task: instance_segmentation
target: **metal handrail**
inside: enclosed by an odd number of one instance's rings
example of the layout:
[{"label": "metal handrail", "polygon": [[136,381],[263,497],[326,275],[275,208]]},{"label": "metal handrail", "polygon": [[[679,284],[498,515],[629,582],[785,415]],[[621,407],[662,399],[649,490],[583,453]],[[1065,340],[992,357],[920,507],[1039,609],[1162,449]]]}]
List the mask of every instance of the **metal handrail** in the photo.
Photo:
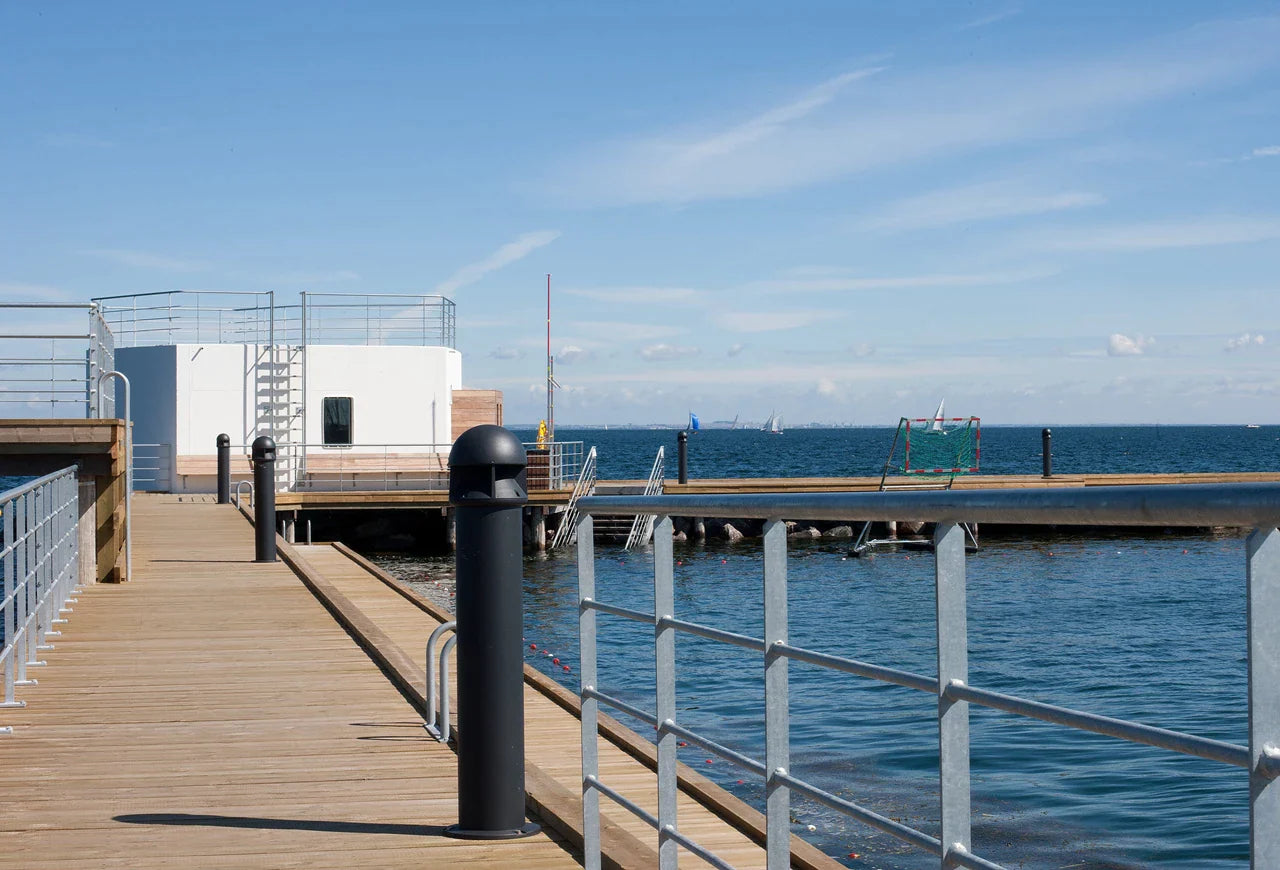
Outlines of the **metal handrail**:
[{"label": "metal handrail", "polygon": [[[624,549],[629,550],[634,547],[644,545],[651,539],[656,515],[652,514],[637,514],[633,520]],[[659,446],[651,472],[645,485],[644,495],[649,496],[660,494],[663,490],[664,476],[664,446]]]},{"label": "metal handrail", "polygon": [[249,490],[249,506],[253,507],[254,494],[253,483],[247,480],[241,480],[236,483],[234,498],[235,496],[235,505],[238,510],[240,507],[240,498],[241,488],[247,486]]},{"label": "metal handrail", "polygon": [[[443,743],[448,743],[450,738],[450,716],[448,682],[449,677],[448,656],[456,644],[457,638],[456,633],[457,621],[448,621],[437,626],[430,635],[425,648],[426,672],[426,706],[427,720],[424,727],[433,737]],[[456,632],[453,636],[447,639],[439,651],[439,685],[437,691],[435,646],[439,638],[447,631]],[[437,711],[437,699],[439,703],[439,711]]]},{"label": "metal handrail", "polygon": [[555,549],[574,540],[580,525],[578,505],[587,499],[590,493],[594,491],[596,480],[596,448],[592,446],[586,456],[554,537],[549,549]]},{"label": "metal handrail", "polygon": [[579,509],[588,514],[627,515],[650,512],[662,516],[711,516],[729,518],[785,518],[789,520],[964,522],[1049,525],[1200,526],[1214,525],[1249,527],[1280,524],[1280,483],[1256,483],[1109,486],[1080,488],[1032,488],[1012,490],[961,490],[939,491],[638,496],[594,496],[582,499]]},{"label": "metal handrail", "polygon": [[[675,736],[680,736],[764,776],[766,792],[767,861],[770,870],[789,867],[790,792],[795,791],[939,857],[942,866],[999,870],[999,865],[972,853],[970,843],[969,705],[973,704],[1249,769],[1253,867],[1280,867],[1280,717],[1280,551],[1280,484],[1214,484],[1204,485],[1111,487],[1085,490],[956,491],[694,496],[591,496],[580,501],[583,518],[578,537],[584,823],[599,812],[598,794],[616,795],[598,780],[598,704],[604,703],[657,725],[660,830],[676,825]],[[964,522],[1072,525],[1242,526],[1255,528],[1246,543],[1249,651],[1249,746],[1244,746],[988,690],[968,684]],[[937,523],[934,536],[938,666],[936,676],[915,674],[787,644],[786,529],[783,518],[812,520],[918,520]],[[936,838],[820,789],[789,773],[787,664],[791,659],[933,694],[938,700],[941,836]],[[764,637],[754,638],[674,618],[672,515],[764,519]],[[765,761],[751,759],[676,723],[674,636],[678,631],[763,652],[765,685]],[[654,513],[662,517],[655,534],[654,613],[646,613],[595,600],[593,516]],[[654,624],[657,714],[633,708],[599,690],[596,639],[598,613]],[[599,868],[599,822],[586,825],[585,866]],[[675,852],[659,837],[659,867],[675,867]]]},{"label": "metal handrail", "polygon": [[[3,597],[0,601],[0,624],[3,634],[0,657],[4,685],[0,708],[23,707],[27,702],[15,698],[15,687],[38,684],[26,674],[28,669],[46,664],[36,657],[42,651],[53,649],[48,640],[61,634],[53,626],[66,622],[67,605],[77,601],[71,596],[79,584],[79,488],[76,467],[69,467],[0,493],[0,573],[3,577]],[[0,733],[12,733],[12,727],[3,727]]]}]

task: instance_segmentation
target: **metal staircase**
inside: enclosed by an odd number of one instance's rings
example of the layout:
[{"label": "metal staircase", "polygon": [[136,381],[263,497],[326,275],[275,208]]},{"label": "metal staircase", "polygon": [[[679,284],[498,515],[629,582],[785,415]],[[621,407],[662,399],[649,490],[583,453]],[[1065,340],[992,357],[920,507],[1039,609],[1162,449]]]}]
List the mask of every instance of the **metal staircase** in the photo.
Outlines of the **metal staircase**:
[{"label": "metal staircase", "polygon": [[[648,543],[652,536],[656,515],[635,515],[624,549],[629,550]],[[661,445],[658,449],[653,467],[644,491],[644,495],[649,496],[662,494],[664,479],[664,449]]]},{"label": "metal staircase", "polygon": [[276,487],[282,491],[292,490],[305,471],[305,424],[304,385],[306,348],[302,345],[259,345],[256,349],[254,380],[256,415],[255,430],[258,435],[269,434],[277,444]]},{"label": "metal staircase", "polygon": [[576,542],[577,529],[580,518],[576,505],[580,499],[593,493],[597,481],[596,458],[596,449],[592,446],[584,459],[578,479],[574,487],[559,526],[549,548],[553,550],[565,545]]}]

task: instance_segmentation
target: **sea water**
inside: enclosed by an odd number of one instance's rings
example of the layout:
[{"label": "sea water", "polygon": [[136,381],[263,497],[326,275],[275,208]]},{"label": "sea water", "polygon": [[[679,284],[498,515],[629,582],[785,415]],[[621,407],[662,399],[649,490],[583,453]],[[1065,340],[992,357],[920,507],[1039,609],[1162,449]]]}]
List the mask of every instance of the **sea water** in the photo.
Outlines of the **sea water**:
[{"label": "sea water", "polygon": [[[1039,537],[989,542],[967,559],[970,681],[977,686],[1237,743],[1247,744],[1244,537],[1235,529],[1187,536],[1155,530],[1150,534]],[[1241,769],[971,706],[973,839],[975,850],[1010,867],[1131,868],[1239,868],[1248,864],[1248,779]],[[830,791],[937,836],[937,703],[926,694],[795,663],[790,668],[792,771]],[[924,552],[848,558],[848,541],[819,540],[789,543],[789,630],[793,644],[927,675],[936,669],[932,555]],[[1280,428],[1276,427],[1066,427],[1054,429],[1055,472],[1280,471]],[[880,472],[893,430],[789,430],[782,438],[752,431],[704,430],[689,439],[691,477],[864,475]],[[762,664],[759,654],[681,634],[677,641],[678,721],[755,758],[764,758]],[[760,544],[676,543],[676,616],[755,636],[762,635]],[[529,557],[525,563],[525,655],[530,664],[577,691],[576,565],[571,551]],[[912,869],[936,866],[936,859],[804,799],[793,796],[794,830],[851,867]],[[652,628],[601,615],[600,688],[644,708],[654,709]],[[674,450],[672,431],[558,431],[558,437],[597,445],[602,478],[645,477],[658,445]],[[597,549],[597,598],[627,607],[652,610],[652,553],[599,545]],[[982,467],[992,473],[1040,473],[1039,428],[984,429]],[[452,560],[381,556],[381,565],[447,607],[452,601]],[[759,779],[694,747],[680,749],[682,760],[757,807],[764,806]]]}]

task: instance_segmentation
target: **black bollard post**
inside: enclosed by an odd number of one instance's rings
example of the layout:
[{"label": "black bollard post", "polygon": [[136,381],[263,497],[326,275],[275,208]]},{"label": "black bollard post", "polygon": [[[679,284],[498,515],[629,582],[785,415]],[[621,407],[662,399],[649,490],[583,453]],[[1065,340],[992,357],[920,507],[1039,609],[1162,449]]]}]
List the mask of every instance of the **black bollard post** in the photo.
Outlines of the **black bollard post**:
[{"label": "black bollard post", "polygon": [[446,829],[447,836],[468,839],[509,839],[535,834],[540,826],[525,821],[522,615],[522,509],[527,502],[526,453],[518,437],[497,425],[480,425],[467,430],[456,441],[450,453],[450,503],[456,510],[456,587],[458,719],[458,823]]},{"label": "black bollard post", "polygon": [[217,504],[230,504],[230,437],[225,434],[221,434],[216,438],[217,450]]},{"label": "black bollard post", "polygon": [[254,471],[255,545],[255,562],[273,562],[277,561],[274,478],[274,465],[276,458],[276,444],[270,436],[260,436],[252,442],[251,455]]},{"label": "black bollard post", "polygon": [[1042,466],[1044,478],[1051,478],[1052,472],[1051,430],[1045,427],[1042,431]]},{"label": "black bollard post", "polygon": [[687,450],[688,434],[685,430],[677,433],[678,451],[678,483],[683,484],[687,483]]}]

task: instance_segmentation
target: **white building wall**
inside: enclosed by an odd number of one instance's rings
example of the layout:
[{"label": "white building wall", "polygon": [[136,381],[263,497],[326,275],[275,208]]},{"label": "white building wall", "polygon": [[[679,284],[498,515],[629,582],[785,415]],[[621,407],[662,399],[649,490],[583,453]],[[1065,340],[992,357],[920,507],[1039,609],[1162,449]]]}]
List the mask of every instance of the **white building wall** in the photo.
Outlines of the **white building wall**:
[{"label": "white building wall", "polygon": [[216,436],[225,432],[230,436],[234,451],[252,441],[252,419],[253,395],[252,368],[253,346],[220,344],[200,345],[174,345],[176,356],[176,452],[179,456],[216,454]]},{"label": "white building wall", "polygon": [[[322,442],[322,398],[349,396],[353,398],[353,445],[399,444],[404,445],[439,445],[443,453],[451,442],[451,391],[461,385],[461,356],[458,351],[444,347],[346,346],[313,345],[307,348],[306,381],[306,437],[309,445]],[[426,452],[422,447],[410,452]]]}]

